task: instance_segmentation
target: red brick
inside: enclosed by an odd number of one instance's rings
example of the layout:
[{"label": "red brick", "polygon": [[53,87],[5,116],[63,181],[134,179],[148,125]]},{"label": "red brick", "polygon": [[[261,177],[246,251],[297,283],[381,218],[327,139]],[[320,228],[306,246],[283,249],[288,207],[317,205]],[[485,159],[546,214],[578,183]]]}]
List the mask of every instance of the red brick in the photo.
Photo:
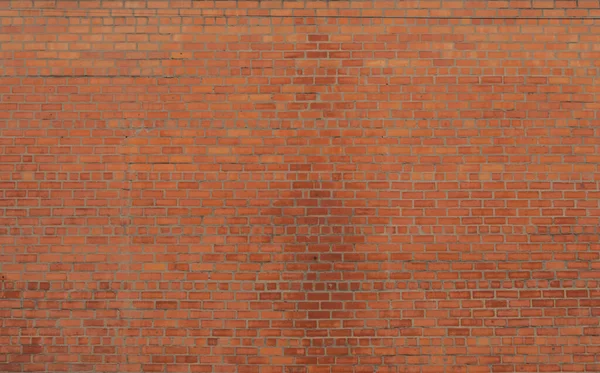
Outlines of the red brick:
[{"label": "red brick", "polygon": [[599,16],[597,0],[469,1],[200,1],[180,0],[98,1],[23,1],[1,8],[0,119],[0,359],[0,372],[53,371],[334,373],[339,372],[534,372],[599,371],[600,333],[598,328],[600,271],[598,144],[598,28],[592,20],[534,18]]}]

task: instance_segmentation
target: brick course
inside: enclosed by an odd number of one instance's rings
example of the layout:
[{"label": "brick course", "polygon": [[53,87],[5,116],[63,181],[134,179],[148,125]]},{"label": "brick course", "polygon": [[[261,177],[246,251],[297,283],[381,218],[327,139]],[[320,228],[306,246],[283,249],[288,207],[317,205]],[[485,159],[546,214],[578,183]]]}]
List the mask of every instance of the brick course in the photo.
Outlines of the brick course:
[{"label": "brick course", "polygon": [[600,371],[600,172],[600,5],[597,0],[459,1],[164,1],[4,1],[0,5],[0,372],[472,373]]}]

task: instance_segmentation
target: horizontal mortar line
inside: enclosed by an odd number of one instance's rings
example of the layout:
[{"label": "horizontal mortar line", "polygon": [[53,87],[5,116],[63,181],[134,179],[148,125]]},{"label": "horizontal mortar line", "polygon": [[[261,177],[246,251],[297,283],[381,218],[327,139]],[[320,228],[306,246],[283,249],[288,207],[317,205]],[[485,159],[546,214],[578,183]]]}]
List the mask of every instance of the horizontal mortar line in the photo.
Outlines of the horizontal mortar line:
[{"label": "horizontal mortar line", "polygon": [[[79,74],[2,74],[0,78],[96,78],[106,78],[110,79],[115,78],[152,79],[160,78],[165,79],[194,78],[200,78],[207,77],[207,75],[193,74],[159,75],[139,75],[123,74],[124,75],[115,74],[109,75]],[[505,84],[506,85],[519,85],[528,84],[523,82],[513,83],[487,83],[475,82],[473,83],[457,83],[453,85],[461,86]],[[540,87],[560,86],[565,84],[540,84],[530,83]],[[554,101],[552,102],[583,103],[594,103],[594,101]],[[292,95],[301,94],[314,94],[314,92],[292,92],[288,93],[276,93],[279,94],[288,94]],[[429,84],[412,84],[419,86],[427,87],[440,85],[440,83],[433,83]],[[228,95],[219,93],[202,93],[207,96]],[[457,77],[487,77],[482,75],[463,75]],[[252,102],[261,103],[273,102],[270,100],[252,101]],[[297,102],[321,102],[317,100],[303,100]],[[578,84],[585,87],[592,86],[594,84]],[[358,102],[374,102],[366,100],[352,100]],[[538,76],[520,75],[518,77],[536,77]],[[117,86],[131,86],[135,84],[121,84]],[[499,111],[517,111],[515,110],[495,109]],[[7,101],[4,103],[23,103],[22,101],[14,102]],[[382,75],[367,76],[370,77],[386,77]],[[327,84],[314,85],[320,87],[326,87]],[[275,75],[274,78],[285,77],[282,75]],[[319,75],[318,77],[331,77],[333,76]],[[453,77],[458,75],[448,75],[442,77]],[[536,102],[534,101],[514,101],[517,102]],[[406,86],[410,84],[397,84],[400,86]],[[205,101],[187,101],[191,103]],[[302,77],[302,75],[296,75],[292,77]],[[378,86],[383,87],[387,85],[379,84]],[[126,102],[140,102],[138,101],[123,101]],[[408,101],[411,102],[423,102],[421,101]],[[396,75],[388,75],[393,78]],[[176,86],[180,86],[184,84],[176,84]],[[357,92],[348,92],[352,94]],[[176,93],[167,93],[171,95]],[[32,102],[33,105],[38,102]]]},{"label": "horizontal mortar line", "polygon": [[[104,16],[120,16],[137,17],[160,16],[175,16],[179,17],[194,16],[200,16],[210,18],[273,18],[284,19],[289,18],[293,19],[297,18],[352,19],[415,19],[438,20],[551,20],[599,20],[600,16],[575,17],[563,16],[555,16],[541,17],[527,16],[523,17],[513,16],[404,16],[368,15],[285,15],[267,14],[263,15],[255,14],[245,14],[241,15],[233,14],[202,14],[203,10],[198,10],[190,9],[189,14],[183,14],[179,11],[171,12],[161,12],[160,10],[143,12],[132,9],[130,10],[68,10],[16,8],[18,9],[9,9],[18,13],[37,13],[41,16],[58,17],[79,17],[91,15]],[[556,9],[519,8],[519,11],[531,11],[556,10]],[[575,10],[583,11],[600,10],[596,8],[571,8]],[[391,11],[399,9],[382,9],[382,11]],[[31,16],[36,14],[25,14],[25,16]],[[211,24],[210,26],[220,26]],[[227,27],[230,25],[223,25],[222,26]],[[331,9],[322,9],[326,11]]]},{"label": "horizontal mortar line", "polygon": [[196,78],[204,76],[201,75],[194,75],[190,74],[182,75],[99,75],[77,74],[68,75],[46,74],[33,74],[29,75],[0,75],[0,78],[169,78],[192,77]]},{"label": "horizontal mortar line", "polygon": [[[13,74],[3,73],[0,77],[90,77],[94,78],[101,77],[131,77],[138,78],[161,77],[169,78],[188,77],[194,77],[200,79],[199,85],[209,87],[213,85],[207,83],[203,79],[213,79],[222,77],[212,74],[193,74],[189,73],[177,74],[115,74],[85,73],[81,74],[53,73],[35,73],[29,74],[17,73]],[[405,74],[400,76],[412,79],[425,77],[438,79],[453,78],[478,78],[478,82],[468,82],[468,84],[478,84],[487,85],[508,84],[503,80],[524,78],[559,78],[564,76],[558,75],[522,74],[510,75],[472,74],[454,74],[423,75],[411,74]],[[387,78],[399,77],[397,74],[328,74],[324,73],[316,74],[279,75],[265,76],[269,78],[331,78],[345,78],[354,79],[378,77]],[[318,62],[324,59],[336,61],[344,61],[344,58],[334,58],[317,57],[300,59],[288,58],[281,58],[286,61]],[[268,70],[280,74],[285,73],[287,69],[270,67],[240,67],[242,69],[260,71]],[[313,91],[300,92],[271,92],[259,94],[294,94],[298,93],[307,94],[322,94],[330,92]],[[378,58],[374,56],[360,59],[364,61],[379,60],[392,61],[405,58],[395,57]],[[63,69],[66,67],[44,67],[34,68],[18,67],[9,69],[15,70],[54,69]],[[545,82],[543,83],[529,83],[533,85],[543,87],[566,84]],[[327,83],[310,83],[308,88],[314,89],[327,86]],[[207,95],[221,95],[232,94],[231,92],[198,92]],[[413,83],[375,84],[382,86],[407,86]],[[415,57],[411,59],[429,61],[443,58]],[[228,77],[251,78],[252,74],[236,74]],[[180,59],[182,61],[200,61],[207,60],[207,58],[195,58]],[[113,67],[105,68],[87,67],[77,69],[93,70],[100,69],[119,69]],[[596,79],[594,75],[572,76],[577,78]],[[394,49],[379,49],[371,52],[394,52]],[[503,78],[502,82],[481,81],[481,80]],[[284,52],[317,52],[317,49],[303,51],[292,50]],[[518,69],[538,69],[537,67],[521,66]],[[42,59],[46,61],[67,61],[64,59]],[[296,83],[288,85],[297,86],[303,86],[309,83]],[[251,87],[260,87],[264,84],[246,84]],[[532,59],[514,59],[513,61],[522,61],[526,62]],[[172,61],[170,57],[164,57],[161,61]],[[245,50],[240,53],[255,52],[255,50]],[[594,67],[590,65],[578,68],[585,69]],[[418,85],[434,85],[434,83],[421,83]],[[453,83],[449,86],[461,85],[465,83]],[[356,69],[364,68],[369,66],[350,67]],[[126,59],[114,59],[114,61],[129,61]],[[515,81],[510,84],[525,83],[521,81]],[[423,94],[420,92],[402,92],[407,93]],[[454,64],[452,68],[462,68]],[[222,68],[226,72],[232,69]],[[524,94],[535,92],[517,92]],[[350,91],[345,93],[356,93],[356,91]],[[597,61],[590,57],[589,61]],[[200,49],[193,52],[202,52]],[[269,52],[278,52],[273,49]],[[250,95],[259,93],[246,93]],[[427,66],[434,68],[439,66]],[[582,84],[586,86],[593,84]],[[461,92],[449,92],[453,93],[463,93]],[[346,66],[339,69],[346,69]],[[177,69],[186,67],[177,67]]]}]

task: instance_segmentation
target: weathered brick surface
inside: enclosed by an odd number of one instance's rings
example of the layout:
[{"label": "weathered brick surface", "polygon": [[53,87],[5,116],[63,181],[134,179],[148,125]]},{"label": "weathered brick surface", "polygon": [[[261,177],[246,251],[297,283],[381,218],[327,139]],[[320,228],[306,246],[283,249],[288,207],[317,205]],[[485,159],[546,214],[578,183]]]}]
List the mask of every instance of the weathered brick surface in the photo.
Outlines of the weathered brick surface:
[{"label": "weathered brick surface", "polygon": [[0,372],[80,372],[401,373],[600,372],[599,146],[600,142],[600,13],[598,1],[270,1],[56,1],[0,1]]}]

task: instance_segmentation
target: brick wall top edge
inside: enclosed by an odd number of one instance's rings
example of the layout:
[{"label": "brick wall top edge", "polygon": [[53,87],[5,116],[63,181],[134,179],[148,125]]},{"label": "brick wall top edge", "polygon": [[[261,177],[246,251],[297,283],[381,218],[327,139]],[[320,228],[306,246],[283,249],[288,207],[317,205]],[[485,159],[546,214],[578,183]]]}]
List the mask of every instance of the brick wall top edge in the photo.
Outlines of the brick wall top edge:
[{"label": "brick wall top edge", "polygon": [[[500,0],[484,1],[462,0],[365,0],[309,0],[295,1],[281,0],[277,1],[259,0],[139,0],[132,1],[126,0],[105,1],[93,0],[84,2],[75,0],[12,0],[6,5],[0,7],[0,12],[5,12],[9,10],[52,9],[64,11],[125,10],[153,10],[158,11],[192,9],[238,10],[274,9],[297,10],[324,9],[363,11],[400,10],[416,12],[421,12],[425,15],[437,12],[447,16],[455,15],[463,16],[462,11],[488,11],[490,16],[508,11],[516,12],[515,16],[527,16],[530,11],[544,12],[585,11],[594,11],[600,9],[600,0]],[[586,14],[572,14],[582,16]]]}]

